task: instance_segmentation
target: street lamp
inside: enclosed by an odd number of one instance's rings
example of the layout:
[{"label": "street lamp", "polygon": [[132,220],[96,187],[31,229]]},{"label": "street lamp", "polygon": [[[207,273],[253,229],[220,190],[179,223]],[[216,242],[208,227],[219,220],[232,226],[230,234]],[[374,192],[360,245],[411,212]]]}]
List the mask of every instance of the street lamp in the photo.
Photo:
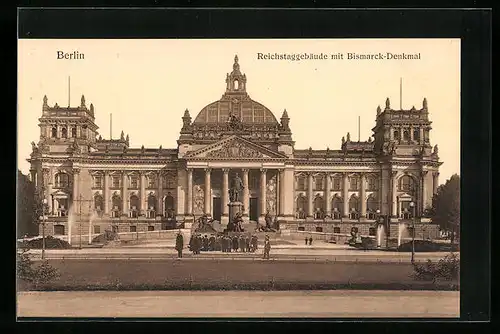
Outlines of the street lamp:
[{"label": "street lamp", "polygon": [[412,210],[412,246],[411,261],[412,265],[414,263],[415,249],[415,209],[415,204],[413,201],[409,203]]},{"label": "street lamp", "polygon": [[47,205],[48,202],[46,198],[44,198],[42,202],[43,203],[42,208],[42,253],[41,258],[44,259],[45,257],[45,225],[46,227],[45,220],[45,209]]}]

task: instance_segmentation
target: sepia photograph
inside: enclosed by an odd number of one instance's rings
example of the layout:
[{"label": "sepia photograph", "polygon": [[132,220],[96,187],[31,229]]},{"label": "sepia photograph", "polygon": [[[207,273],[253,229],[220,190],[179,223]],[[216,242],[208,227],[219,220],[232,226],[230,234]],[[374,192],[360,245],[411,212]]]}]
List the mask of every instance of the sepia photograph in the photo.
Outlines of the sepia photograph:
[{"label": "sepia photograph", "polygon": [[18,39],[17,182],[17,318],[295,318],[460,318],[460,55],[461,39],[398,39]]}]

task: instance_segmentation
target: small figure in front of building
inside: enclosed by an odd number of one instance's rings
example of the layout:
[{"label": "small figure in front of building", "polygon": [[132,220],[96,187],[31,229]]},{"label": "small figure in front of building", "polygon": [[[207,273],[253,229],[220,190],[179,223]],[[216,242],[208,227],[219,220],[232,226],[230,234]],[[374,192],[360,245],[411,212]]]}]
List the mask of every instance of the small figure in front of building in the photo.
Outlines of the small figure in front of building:
[{"label": "small figure in front of building", "polygon": [[245,252],[246,249],[245,240],[243,236],[240,236],[239,241],[239,248],[240,252]]},{"label": "small figure in front of building", "polygon": [[203,238],[202,243],[203,247],[203,251],[208,251],[209,241],[208,237],[206,234]]},{"label": "small figure in front of building", "polygon": [[264,250],[263,259],[269,259],[270,257],[270,251],[271,247],[270,240],[268,235],[266,235],[265,240],[264,246]]},{"label": "small figure in front of building", "polygon": [[178,258],[182,258],[182,253],[184,245],[184,239],[182,234],[180,230],[179,231],[176,238],[176,247],[175,247],[178,253]]},{"label": "small figure in front of building", "polygon": [[256,235],[253,235],[251,239],[252,247],[252,252],[255,252],[257,250],[258,246],[258,239]]},{"label": "small figure in front of building", "polygon": [[238,248],[238,240],[237,236],[233,236],[232,241],[232,248],[234,252],[237,252]]},{"label": "small figure in front of building", "polygon": [[208,247],[209,251],[215,251],[216,249],[216,244],[215,246],[216,241],[214,236],[213,235],[209,238]]},{"label": "small figure in front of building", "polygon": [[245,239],[246,252],[250,252],[251,250],[251,246],[250,237],[247,235]]},{"label": "small figure in front of building", "polygon": [[309,245],[313,245],[312,244],[313,239],[311,235],[309,238]]},{"label": "small figure in front of building", "polygon": [[305,240],[305,245],[308,245],[308,238],[306,235]]}]

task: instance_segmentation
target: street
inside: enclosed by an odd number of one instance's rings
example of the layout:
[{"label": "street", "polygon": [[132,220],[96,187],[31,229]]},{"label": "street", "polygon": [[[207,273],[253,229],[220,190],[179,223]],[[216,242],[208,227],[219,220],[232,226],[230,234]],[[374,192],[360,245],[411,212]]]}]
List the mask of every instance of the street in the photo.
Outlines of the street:
[{"label": "street", "polygon": [[285,317],[338,317],[342,318],[363,317],[383,318],[388,317],[459,317],[459,291],[377,291],[328,290],[324,291],[165,291],[138,291],[48,292],[18,292],[18,317],[176,317],[258,317],[262,318]]}]

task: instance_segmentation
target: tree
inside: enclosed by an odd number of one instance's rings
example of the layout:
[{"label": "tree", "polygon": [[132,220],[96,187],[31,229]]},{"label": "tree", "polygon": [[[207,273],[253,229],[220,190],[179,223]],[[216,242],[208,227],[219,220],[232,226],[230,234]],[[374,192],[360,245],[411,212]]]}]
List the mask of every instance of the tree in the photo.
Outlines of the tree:
[{"label": "tree", "polygon": [[447,180],[445,184],[438,187],[437,192],[433,197],[432,204],[431,214],[433,222],[439,225],[442,230],[449,231],[451,232],[451,241],[453,245],[455,232],[459,240],[460,236],[460,178],[456,173]]},{"label": "tree", "polygon": [[17,233],[18,239],[26,234],[31,235],[38,235],[37,221],[34,220],[35,196],[35,185],[29,180],[28,176],[25,175],[18,169],[17,178]]}]

